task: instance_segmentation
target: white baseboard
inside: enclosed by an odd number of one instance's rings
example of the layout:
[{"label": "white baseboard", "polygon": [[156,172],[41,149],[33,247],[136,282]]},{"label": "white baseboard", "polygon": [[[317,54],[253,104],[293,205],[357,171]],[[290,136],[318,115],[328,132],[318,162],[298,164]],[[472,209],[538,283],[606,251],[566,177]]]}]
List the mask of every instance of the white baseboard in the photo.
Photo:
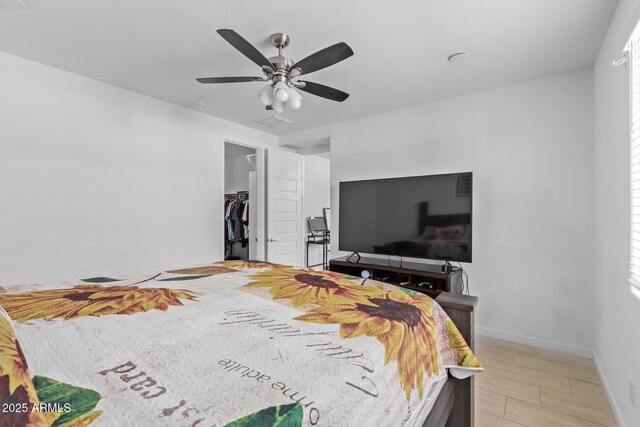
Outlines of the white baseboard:
[{"label": "white baseboard", "polygon": [[554,351],[590,359],[593,357],[593,353],[591,349],[587,348],[549,341],[537,338],[520,335],[489,328],[481,327],[476,327],[475,331],[477,335],[508,341],[519,344],[531,346],[547,350]]},{"label": "white baseboard", "polygon": [[592,357],[598,374],[600,378],[612,412],[618,427],[627,427],[622,417],[611,390],[603,371],[596,353],[592,351]]}]

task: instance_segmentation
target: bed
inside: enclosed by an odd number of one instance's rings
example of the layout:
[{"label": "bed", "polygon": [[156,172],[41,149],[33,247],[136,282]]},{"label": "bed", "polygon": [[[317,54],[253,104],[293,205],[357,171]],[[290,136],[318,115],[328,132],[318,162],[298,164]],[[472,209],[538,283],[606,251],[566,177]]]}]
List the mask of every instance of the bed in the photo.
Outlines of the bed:
[{"label": "bed", "polygon": [[472,425],[471,376],[483,369],[469,346],[468,304],[454,295],[444,295],[440,305],[426,296],[375,281],[361,285],[361,279],[327,271],[317,271],[261,262],[225,261],[137,277],[96,277],[53,285],[3,286],[0,290],[0,391],[2,402],[0,426],[226,426],[409,426]]}]

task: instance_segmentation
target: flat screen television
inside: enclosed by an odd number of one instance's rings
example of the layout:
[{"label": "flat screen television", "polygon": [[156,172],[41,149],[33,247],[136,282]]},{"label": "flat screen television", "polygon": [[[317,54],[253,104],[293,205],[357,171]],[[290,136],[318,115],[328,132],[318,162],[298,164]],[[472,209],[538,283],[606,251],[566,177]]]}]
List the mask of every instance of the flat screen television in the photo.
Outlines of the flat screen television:
[{"label": "flat screen television", "polygon": [[342,182],[339,189],[339,247],[340,251],[465,262],[472,262],[472,172],[462,173]]}]

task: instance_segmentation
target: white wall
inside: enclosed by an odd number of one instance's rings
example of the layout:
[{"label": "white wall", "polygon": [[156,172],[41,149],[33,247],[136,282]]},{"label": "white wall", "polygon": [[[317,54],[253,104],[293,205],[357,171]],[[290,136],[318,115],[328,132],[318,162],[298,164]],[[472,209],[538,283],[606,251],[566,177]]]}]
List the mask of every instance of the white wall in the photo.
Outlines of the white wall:
[{"label": "white wall", "polygon": [[591,70],[583,70],[340,123],[325,128],[331,139],[332,256],[338,256],[339,181],[469,171],[474,172],[474,263],[467,266],[471,277],[471,292],[481,298],[476,315],[478,332],[518,341],[533,342],[541,346],[589,356],[592,345],[593,318],[587,314],[594,308],[592,267],[593,219],[593,106]]},{"label": "white wall", "polygon": [[225,139],[261,146],[277,146],[277,137],[73,74],[0,52],[0,237],[0,284],[72,279],[96,275],[110,275],[143,273],[222,258],[223,144]]},{"label": "white wall", "polygon": [[[636,8],[640,4],[639,0],[620,0],[594,67],[595,129],[595,264],[596,307],[593,315],[595,319],[595,341],[594,352],[615,403],[627,426],[636,426],[640,425],[640,345],[640,300],[631,295],[628,281],[630,221],[629,196],[630,192],[629,175],[630,171],[629,144],[629,70],[624,67],[611,67],[612,60],[620,58],[622,48]],[[636,384],[636,399],[635,408],[631,406],[628,397],[630,379]]]},{"label": "white wall", "polygon": [[[330,195],[331,186],[330,173],[330,157],[329,153],[323,153],[319,154],[304,155],[304,184],[303,207],[304,229],[309,232],[306,218],[312,216],[323,216],[323,208],[330,207],[331,196]],[[322,263],[322,246],[318,245],[309,245],[309,264],[312,265]]]},{"label": "white wall", "polygon": [[243,155],[241,156],[225,156],[225,193],[234,193],[240,191],[249,191],[249,172],[255,171],[255,166],[248,162],[247,157]]}]

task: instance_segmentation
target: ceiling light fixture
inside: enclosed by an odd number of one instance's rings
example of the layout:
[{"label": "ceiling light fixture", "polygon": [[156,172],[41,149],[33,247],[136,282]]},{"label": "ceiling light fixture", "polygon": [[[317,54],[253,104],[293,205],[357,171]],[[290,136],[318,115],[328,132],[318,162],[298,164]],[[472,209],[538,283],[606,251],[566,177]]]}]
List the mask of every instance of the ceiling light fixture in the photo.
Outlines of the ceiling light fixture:
[{"label": "ceiling light fixture", "polygon": [[271,107],[274,110],[278,113],[283,113],[285,105],[284,103],[276,99],[272,104]]},{"label": "ceiling light fixture", "polygon": [[454,63],[458,63],[463,62],[469,59],[471,52],[469,51],[461,51],[452,54],[447,58],[449,62]]},{"label": "ceiling light fixture", "polygon": [[292,87],[290,88],[289,89],[289,97],[287,102],[288,106],[294,110],[298,110],[301,106],[302,100],[302,96]]},{"label": "ceiling light fixture", "polygon": [[275,98],[279,101],[282,102],[286,102],[289,98],[289,92],[287,84],[283,81],[278,81],[280,82],[276,83],[273,89]]},{"label": "ceiling light fixture", "polygon": [[273,103],[274,99],[274,91],[272,86],[270,85],[269,85],[264,88],[258,93],[258,96],[260,100],[264,106],[269,106]]},{"label": "ceiling light fixture", "polygon": [[298,110],[301,106],[302,102],[302,97],[294,88],[283,81],[278,81],[277,83],[268,85],[261,90],[258,94],[260,100],[268,109],[272,109],[279,113],[283,112],[286,104],[287,105],[294,110]]}]

